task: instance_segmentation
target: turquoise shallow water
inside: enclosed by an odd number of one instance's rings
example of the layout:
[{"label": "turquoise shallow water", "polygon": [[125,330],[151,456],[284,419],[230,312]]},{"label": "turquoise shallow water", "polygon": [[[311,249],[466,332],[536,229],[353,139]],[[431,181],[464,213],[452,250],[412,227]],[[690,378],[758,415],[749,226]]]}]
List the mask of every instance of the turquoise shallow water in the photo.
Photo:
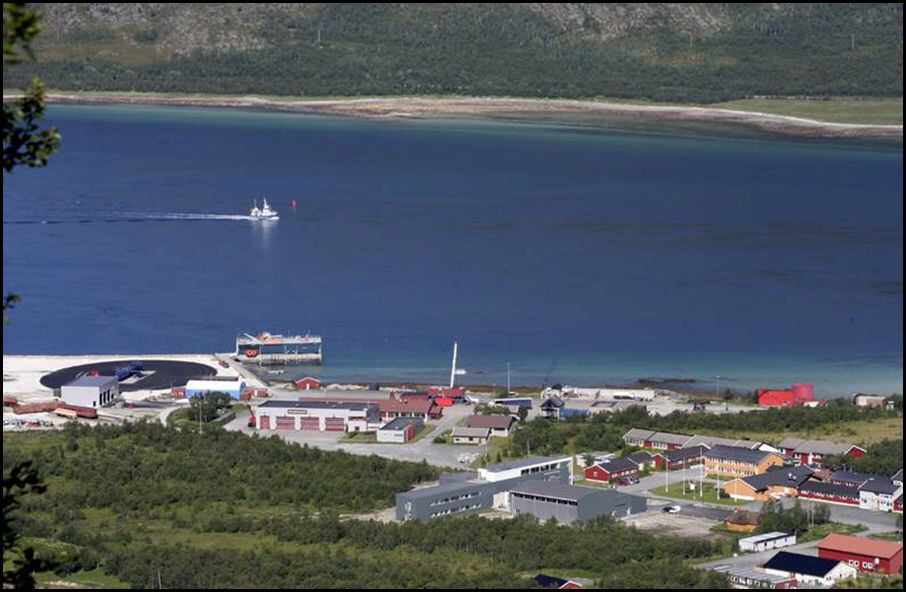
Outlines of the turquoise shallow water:
[{"label": "turquoise shallow water", "polygon": [[[811,380],[824,395],[860,390],[902,391],[902,144],[789,140],[701,127],[654,131],[650,126],[595,128],[480,121],[371,121],[239,110],[126,106],[60,106],[49,111],[64,136],[63,147],[44,170],[18,170],[4,181],[4,288],[24,296],[4,334],[5,353],[191,352],[228,350],[237,331],[318,332],[325,336],[325,378],[444,380],[452,340],[459,339],[466,381],[502,383],[509,360],[515,382],[615,383],[645,376],[682,376],[744,388]],[[254,197],[268,196],[282,220],[269,226],[241,219]]]}]

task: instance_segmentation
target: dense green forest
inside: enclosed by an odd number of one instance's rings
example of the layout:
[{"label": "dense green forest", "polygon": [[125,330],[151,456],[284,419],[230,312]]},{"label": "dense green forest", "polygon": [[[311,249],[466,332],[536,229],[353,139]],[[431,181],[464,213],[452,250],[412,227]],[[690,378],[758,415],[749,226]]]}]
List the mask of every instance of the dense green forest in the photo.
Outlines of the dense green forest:
[{"label": "dense green forest", "polygon": [[[765,432],[783,433],[812,430],[837,426],[844,422],[898,417],[900,412],[854,406],[844,399],[832,400],[825,406],[813,408],[801,407],[790,407],[723,415],[704,413],[675,412],[665,416],[653,415],[640,407],[633,407],[615,414],[600,414],[588,417],[574,416],[562,421],[553,421],[541,418],[525,423],[514,435],[504,453],[513,456],[525,456],[529,449],[536,454],[555,454],[602,450],[613,451],[623,448],[622,436],[633,427],[690,434],[731,434],[738,438],[751,437],[756,440],[757,434]],[[899,449],[899,466],[902,466],[902,445]],[[850,439],[859,444],[857,433]],[[895,443],[890,450],[894,453]]]},{"label": "dense green forest", "polygon": [[131,425],[91,428],[70,424],[63,432],[4,435],[4,471],[26,457],[33,458],[48,491],[24,496],[15,521],[26,542],[58,562],[60,575],[104,572],[133,587],[179,587],[312,587],[441,587],[498,588],[531,586],[530,576],[542,570],[585,575],[611,585],[631,580],[673,587],[727,587],[722,575],[692,567],[692,561],[730,552],[729,542],[690,541],[645,534],[607,518],[577,527],[538,522],[525,516],[510,520],[490,520],[474,516],[436,520],[428,523],[388,523],[343,517],[338,512],[390,506],[393,493],[434,475],[434,469],[424,465],[308,449],[273,438],[250,437],[212,427],[203,436],[150,422]]},{"label": "dense green forest", "polygon": [[314,5],[195,4],[191,5],[61,4],[36,5],[44,17],[45,33],[35,47],[41,60],[4,73],[4,88],[19,86],[35,73],[65,90],[155,91],[320,96],[442,94],[580,98],[601,97],[704,102],[716,102],[752,96],[902,96],[902,4],[682,4],[660,5],[614,4],[422,4],[331,3]]}]

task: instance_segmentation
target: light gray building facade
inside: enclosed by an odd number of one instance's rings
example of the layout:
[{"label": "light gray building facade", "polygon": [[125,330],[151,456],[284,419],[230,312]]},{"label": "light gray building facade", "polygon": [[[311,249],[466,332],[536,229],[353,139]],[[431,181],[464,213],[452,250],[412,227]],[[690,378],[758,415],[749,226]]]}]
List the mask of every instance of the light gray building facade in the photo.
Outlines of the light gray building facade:
[{"label": "light gray building facade", "polygon": [[61,397],[64,402],[71,405],[93,408],[99,408],[115,401],[119,396],[119,383],[115,376],[82,376],[61,387]]},{"label": "light gray building facade", "polygon": [[509,509],[509,492],[514,486],[527,481],[553,481],[565,484],[569,482],[570,470],[570,457],[529,457],[485,467],[478,472],[457,473],[441,475],[438,485],[396,494],[396,519],[401,520],[425,520],[470,511],[494,508]]}]

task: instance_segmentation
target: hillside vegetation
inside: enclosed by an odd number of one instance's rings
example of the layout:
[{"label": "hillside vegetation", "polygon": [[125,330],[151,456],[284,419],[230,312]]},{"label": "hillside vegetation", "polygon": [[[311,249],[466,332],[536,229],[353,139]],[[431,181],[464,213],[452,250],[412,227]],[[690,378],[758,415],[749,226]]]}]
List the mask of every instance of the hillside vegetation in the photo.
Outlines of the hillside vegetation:
[{"label": "hillside vegetation", "polygon": [[35,48],[40,61],[4,72],[4,88],[17,86],[37,73],[52,87],[64,90],[156,91],[309,96],[416,95],[439,94],[585,98],[603,97],[692,102],[717,102],[757,96],[862,97],[902,97],[902,4],[236,4],[40,4],[44,32]]},{"label": "hillside vegetation", "polygon": [[60,563],[59,574],[42,573],[41,580],[121,587],[215,588],[451,588],[520,588],[533,584],[524,574],[537,572],[540,566],[564,573],[584,573],[610,587],[628,581],[643,587],[710,588],[727,586],[722,575],[693,568],[691,562],[730,552],[729,543],[681,540],[639,532],[607,518],[581,527],[540,524],[531,517],[491,520],[473,516],[400,524],[340,518],[338,511],[391,506],[393,493],[435,473],[431,466],[303,448],[275,438],[256,438],[211,427],[204,436],[151,423],[90,429],[70,424],[63,432],[4,435],[4,471],[26,457],[32,458],[48,487],[44,495],[27,494],[15,516],[24,543]]}]

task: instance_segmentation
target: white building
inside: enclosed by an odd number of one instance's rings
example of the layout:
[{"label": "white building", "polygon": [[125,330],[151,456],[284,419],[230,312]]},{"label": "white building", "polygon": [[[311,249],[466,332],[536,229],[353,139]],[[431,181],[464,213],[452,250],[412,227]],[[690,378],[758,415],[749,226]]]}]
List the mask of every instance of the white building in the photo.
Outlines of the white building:
[{"label": "white building", "polygon": [[859,494],[860,508],[870,510],[888,512],[894,510],[894,502],[903,492],[903,486],[884,476],[878,476],[870,479],[861,485],[859,489]]},{"label": "white building", "polygon": [[228,394],[231,398],[238,399],[241,393],[245,388],[245,382],[238,378],[213,378],[202,380],[189,380],[186,384],[186,395],[189,399],[194,396],[203,395],[210,392],[222,392]]},{"label": "white building", "polygon": [[61,395],[64,402],[68,404],[85,407],[98,408],[111,403],[119,397],[119,382],[114,376],[83,376],[61,387]]},{"label": "white building", "polygon": [[770,532],[749,537],[741,538],[738,542],[740,551],[759,552],[790,546],[796,544],[796,536],[793,534],[789,534],[781,532]]},{"label": "white building", "polygon": [[255,410],[255,421],[257,429],[262,430],[274,429],[281,430],[324,431],[371,431],[379,429],[381,424],[376,403],[353,403],[314,401],[289,401],[271,400],[260,404]]},{"label": "white building", "polygon": [[494,482],[537,473],[542,473],[566,466],[571,468],[571,457],[551,457],[535,456],[499,463],[478,469],[478,478],[488,482]]}]

